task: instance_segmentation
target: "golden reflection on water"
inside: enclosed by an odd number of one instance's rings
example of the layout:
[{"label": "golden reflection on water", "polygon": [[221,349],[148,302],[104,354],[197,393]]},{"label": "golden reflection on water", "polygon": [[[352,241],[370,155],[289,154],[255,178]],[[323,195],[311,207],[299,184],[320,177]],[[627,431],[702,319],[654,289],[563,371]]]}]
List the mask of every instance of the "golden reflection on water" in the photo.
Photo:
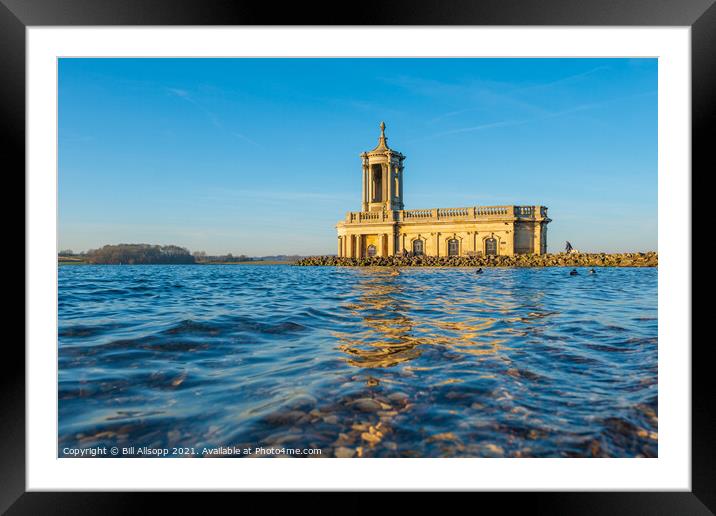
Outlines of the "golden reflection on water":
[{"label": "golden reflection on water", "polygon": [[[419,278],[410,278],[405,274],[398,275],[380,268],[360,269],[361,280],[357,282],[357,302],[346,302],[341,305],[363,321],[363,331],[359,333],[333,331],[333,335],[339,340],[339,349],[348,355],[345,360],[351,365],[364,368],[392,367],[418,358],[428,346],[438,346],[461,354],[482,355],[495,355],[507,349],[503,345],[507,339],[499,336],[495,328],[498,318],[491,316],[462,316],[466,308],[474,307],[487,308],[500,313],[510,313],[515,303],[508,300],[497,302],[479,297],[482,288],[478,284],[470,294],[450,295],[436,299],[433,295],[429,286],[421,285]],[[509,323],[520,321],[520,317],[501,317],[501,321]],[[439,317],[462,317],[462,320],[443,320]]]}]

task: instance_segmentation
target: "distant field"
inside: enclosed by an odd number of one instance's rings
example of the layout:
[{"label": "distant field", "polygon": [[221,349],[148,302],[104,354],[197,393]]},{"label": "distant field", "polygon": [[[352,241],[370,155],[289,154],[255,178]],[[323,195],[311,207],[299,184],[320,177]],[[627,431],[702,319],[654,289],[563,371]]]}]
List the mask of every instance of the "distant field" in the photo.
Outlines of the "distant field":
[{"label": "distant field", "polygon": [[287,264],[291,264],[296,263],[296,260],[288,260],[284,261],[278,260],[267,260],[263,261],[255,260],[249,260],[245,261],[197,261],[195,265],[268,265]]},{"label": "distant field", "polygon": [[197,264],[204,265],[213,265],[217,264],[226,265],[269,265],[288,264],[292,264],[297,262],[295,260],[291,261],[272,261],[268,260],[264,261],[260,261],[256,260],[256,261],[227,262],[197,262]]},{"label": "distant field", "polygon": [[[297,262],[294,260],[288,260],[284,261],[276,260],[268,260],[262,261],[256,260],[254,261],[228,262],[211,261],[213,262],[196,262],[197,265],[269,265],[292,264]],[[87,261],[81,258],[64,256],[58,256],[58,265],[85,265],[89,264]]]},{"label": "distant field", "polygon": [[69,256],[58,256],[58,264],[69,265],[73,265],[86,264],[87,262],[82,258],[75,257]]}]

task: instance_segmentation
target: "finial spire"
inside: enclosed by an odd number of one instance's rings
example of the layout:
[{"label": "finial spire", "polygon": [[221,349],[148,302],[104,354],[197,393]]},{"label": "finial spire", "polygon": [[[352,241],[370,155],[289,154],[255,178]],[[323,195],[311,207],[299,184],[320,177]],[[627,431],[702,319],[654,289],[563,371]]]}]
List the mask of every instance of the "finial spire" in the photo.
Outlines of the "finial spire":
[{"label": "finial spire", "polygon": [[378,145],[369,152],[374,153],[384,153],[388,151],[395,153],[395,151],[393,151],[388,147],[387,142],[388,139],[385,134],[386,125],[384,121],[381,121],[379,125],[380,129],[380,135],[378,139]]},{"label": "finial spire", "polygon": [[385,129],[386,125],[382,120],[380,124],[381,133],[379,139],[378,145],[377,149],[387,149],[387,139],[385,135]]}]

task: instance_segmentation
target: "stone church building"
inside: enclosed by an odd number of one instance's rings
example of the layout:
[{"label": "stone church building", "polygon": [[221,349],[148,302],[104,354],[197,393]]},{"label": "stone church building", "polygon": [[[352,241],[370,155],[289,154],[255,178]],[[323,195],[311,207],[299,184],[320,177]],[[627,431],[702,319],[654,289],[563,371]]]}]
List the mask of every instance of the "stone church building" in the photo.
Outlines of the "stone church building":
[{"label": "stone church building", "polygon": [[342,257],[390,256],[408,253],[415,255],[442,256],[538,254],[547,253],[547,225],[550,221],[545,206],[479,206],[404,210],[404,155],[388,147],[384,123],[381,123],[378,144],[372,151],[362,153],[362,198],[361,211],[350,212],[336,226],[338,234],[338,255]]}]

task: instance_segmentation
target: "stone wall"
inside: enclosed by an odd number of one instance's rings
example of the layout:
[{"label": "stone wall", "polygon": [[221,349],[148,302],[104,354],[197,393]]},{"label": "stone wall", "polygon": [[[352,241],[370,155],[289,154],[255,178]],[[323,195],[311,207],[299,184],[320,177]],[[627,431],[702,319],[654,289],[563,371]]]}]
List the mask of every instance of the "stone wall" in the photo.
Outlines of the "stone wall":
[{"label": "stone wall", "polygon": [[295,263],[301,266],[442,266],[465,267],[547,267],[554,266],[577,267],[658,267],[658,253],[653,252],[645,253],[621,253],[617,254],[595,253],[566,253],[537,255],[529,254],[506,256],[460,256],[450,257],[440,256],[394,257],[353,258],[330,256],[320,256],[304,258]]}]

